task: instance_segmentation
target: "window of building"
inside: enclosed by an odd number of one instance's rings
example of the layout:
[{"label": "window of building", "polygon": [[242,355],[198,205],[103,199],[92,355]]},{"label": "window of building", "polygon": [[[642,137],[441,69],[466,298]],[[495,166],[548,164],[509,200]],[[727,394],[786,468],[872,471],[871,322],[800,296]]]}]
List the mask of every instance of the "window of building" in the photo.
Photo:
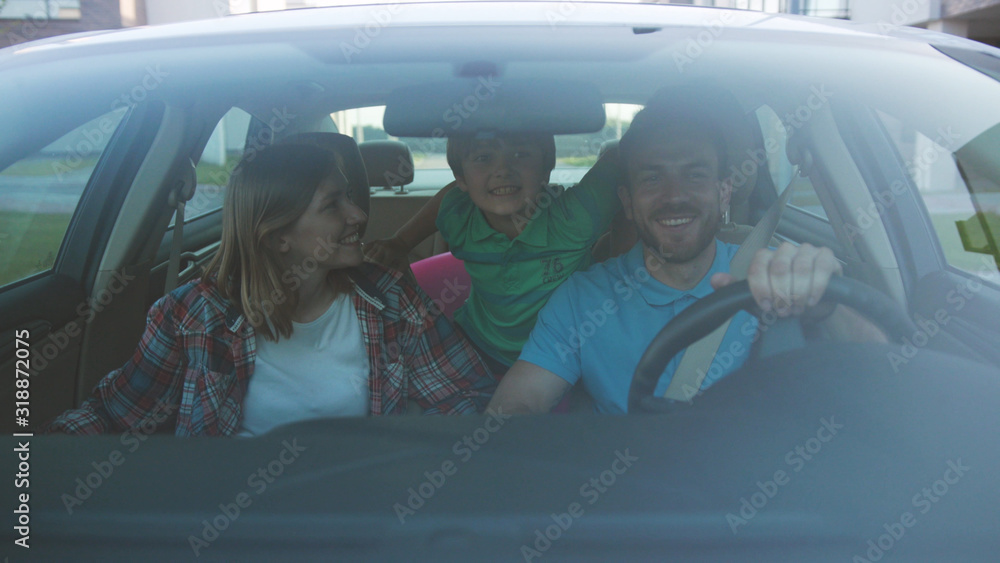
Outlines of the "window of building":
[{"label": "window of building", "polygon": [[80,0],[0,0],[0,19],[19,19],[39,21],[56,20],[77,20],[81,18],[81,6]]}]

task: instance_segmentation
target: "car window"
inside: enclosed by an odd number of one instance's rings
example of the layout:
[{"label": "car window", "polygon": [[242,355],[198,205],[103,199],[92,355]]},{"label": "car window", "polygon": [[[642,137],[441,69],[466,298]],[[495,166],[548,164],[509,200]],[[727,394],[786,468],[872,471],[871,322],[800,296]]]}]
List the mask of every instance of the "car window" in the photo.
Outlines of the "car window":
[{"label": "car window", "polygon": [[250,114],[238,108],[232,108],[224,115],[215,128],[196,166],[197,187],[194,195],[185,207],[185,223],[205,214],[221,208],[227,183],[231,173],[242,157],[246,146],[246,141],[251,119]]},{"label": "car window", "polygon": [[[785,124],[774,110],[769,105],[763,105],[754,112],[761,129],[767,156],[768,170],[775,188],[780,191],[785,189],[791,180],[794,168],[788,159],[786,151],[787,143],[790,133],[789,126]],[[816,193],[813,185],[808,177],[803,176],[798,178],[792,187],[793,191],[787,204],[827,220],[827,215]]]},{"label": "car window", "polygon": [[[950,266],[996,283],[996,269],[988,266],[992,260],[985,253],[968,251],[962,239],[962,225],[975,216],[978,211],[968,186],[962,176],[954,158],[954,152],[960,149],[955,140],[957,136],[945,129],[938,131],[933,139],[899,119],[881,111],[877,111],[881,121],[900,154],[911,178],[923,200],[946,260]],[[994,214],[1000,211],[1000,203],[995,194],[980,194],[980,204],[992,209]]]},{"label": "car window", "polygon": [[54,263],[74,212],[99,160],[126,112],[126,108],[120,108],[89,121],[41,149],[17,161],[0,171],[0,286],[8,284],[51,269]]},{"label": "car window", "polygon": [[[414,160],[414,181],[406,187],[408,191],[436,190],[455,180],[446,160],[447,138],[390,137],[383,129],[384,106],[373,106],[334,112],[331,116],[339,132],[353,138],[359,143],[366,141],[389,139],[402,141],[409,146]],[[597,161],[601,147],[605,142],[618,140],[627,129],[633,117],[643,106],[633,104],[605,104],[607,119],[606,125],[601,131],[588,134],[555,136],[556,148],[556,166],[550,178],[550,182],[567,186],[577,183],[591,166]]]}]

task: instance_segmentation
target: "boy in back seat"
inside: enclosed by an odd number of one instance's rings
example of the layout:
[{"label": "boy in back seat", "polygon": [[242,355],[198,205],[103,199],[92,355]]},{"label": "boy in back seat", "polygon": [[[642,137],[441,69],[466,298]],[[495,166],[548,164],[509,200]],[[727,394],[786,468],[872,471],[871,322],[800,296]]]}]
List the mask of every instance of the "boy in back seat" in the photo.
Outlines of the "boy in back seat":
[{"label": "boy in back seat", "polygon": [[616,151],[611,151],[599,160],[576,187],[562,192],[549,188],[549,177],[555,165],[555,138],[549,134],[501,134],[486,140],[469,135],[448,138],[447,159],[457,181],[445,187],[390,239],[367,244],[366,253],[369,259],[391,267],[406,268],[408,252],[438,229],[456,257],[462,260],[473,282],[468,300],[455,314],[455,322],[466,333],[499,380],[518,357],[535,323],[538,313],[554,290],[572,273],[592,265],[591,249],[622,205],[615,191],[620,182]]}]

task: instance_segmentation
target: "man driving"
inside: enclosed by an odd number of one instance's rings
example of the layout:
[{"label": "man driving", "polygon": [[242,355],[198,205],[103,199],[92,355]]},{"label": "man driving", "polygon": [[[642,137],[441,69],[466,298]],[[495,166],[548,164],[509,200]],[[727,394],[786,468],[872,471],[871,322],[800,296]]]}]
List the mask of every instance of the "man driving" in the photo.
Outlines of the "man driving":
[{"label": "man driving", "polygon": [[[640,111],[619,143],[620,164],[625,176],[618,192],[628,219],[634,224],[640,240],[629,252],[571,276],[553,295],[542,311],[526,345],[495,393],[489,407],[511,413],[539,413],[549,411],[575,382],[581,381],[594,400],[598,413],[626,413],[631,376],[645,349],[663,326],[688,306],[717,289],[736,281],[729,272],[730,262],[739,247],[715,239],[730,202],[733,184],[721,175],[727,168],[725,139],[718,125],[705,113],[658,104]],[[829,316],[829,305],[816,307],[832,275],[843,272],[831,249],[785,243],[778,248],[757,251],[746,274],[752,294],[762,311],[782,317],[792,315]],[[702,391],[743,364],[757,333],[757,319],[742,311],[732,320],[717,350],[730,356],[725,363],[705,370],[697,388]],[[658,397],[665,393],[684,353],[680,353],[667,366],[654,391]]]}]

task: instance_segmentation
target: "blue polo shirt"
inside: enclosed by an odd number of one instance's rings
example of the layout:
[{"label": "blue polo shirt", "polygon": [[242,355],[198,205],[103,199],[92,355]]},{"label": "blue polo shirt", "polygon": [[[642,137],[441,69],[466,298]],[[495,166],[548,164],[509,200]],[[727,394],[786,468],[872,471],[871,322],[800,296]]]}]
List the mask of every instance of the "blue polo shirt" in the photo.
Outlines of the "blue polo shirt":
[{"label": "blue polo shirt", "polygon": [[[684,291],[674,289],[653,278],[644,263],[642,241],[625,254],[574,274],[557,289],[538,316],[538,320],[519,358],[550,371],[573,385],[582,378],[585,388],[595,400],[597,412],[606,413],[625,413],[632,376],[641,357],[656,334],[674,317],[697,300],[711,294],[710,278],[714,273],[729,272],[729,264],[739,247],[716,240],[716,255],[710,270],[694,288]],[[756,337],[757,319],[748,313],[740,311],[731,322],[701,387],[705,389],[743,364]],[[655,389],[659,397],[665,393],[682,357],[683,351],[669,362]]]}]

